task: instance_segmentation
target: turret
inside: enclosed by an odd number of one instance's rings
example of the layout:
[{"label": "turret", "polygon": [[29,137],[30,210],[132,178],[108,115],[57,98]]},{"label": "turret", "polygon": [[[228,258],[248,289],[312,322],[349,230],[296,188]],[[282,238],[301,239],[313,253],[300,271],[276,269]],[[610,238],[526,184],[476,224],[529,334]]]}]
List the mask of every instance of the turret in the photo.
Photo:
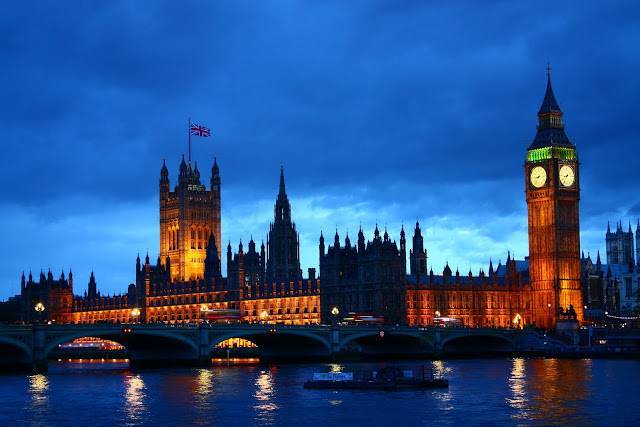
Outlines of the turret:
[{"label": "turret", "polygon": [[163,160],[163,164],[161,168],[160,179],[160,190],[161,196],[164,195],[168,194],[170,190],[170,185],[168,175],[168,169],[167,169],[165,160]]},{"label": "turret", "polygon": [[88,285],[88,296],[91,298],[95,298],[97,294],[97,285],[95,279],[94,272],[92,271],[90,275],[90,277]]},{"label": "turret", "polygon": [[360,254],[363,254],[365,250],[365,240],[364,235],[362,229],[361,225],[358,234],[358,239],[357,243],[358,251]]},{"label": "turret", "polygon": [[321,229],[321,232],[319,240],[319,253],[321,259],[324,256],[325,252],[325,242],[323,234]]},{"label": "turret", "polygon": [[338,231],[336,228],[336,232],[334,238],[334,247],[335,249],[340,248],[340,243]]},{"label": "turret", "polygon": [[185,183],[187,182],[189,174],[188,168],[184,158],[184,155],[182,155],[182,158],[179,169],[179,182],[180,184]]},{"label": "turret", "polygon": [[197,184],[200,184],[200,173],[198,169],[197,162],[196,160],[194,167],[193,173],[193,177]]}]

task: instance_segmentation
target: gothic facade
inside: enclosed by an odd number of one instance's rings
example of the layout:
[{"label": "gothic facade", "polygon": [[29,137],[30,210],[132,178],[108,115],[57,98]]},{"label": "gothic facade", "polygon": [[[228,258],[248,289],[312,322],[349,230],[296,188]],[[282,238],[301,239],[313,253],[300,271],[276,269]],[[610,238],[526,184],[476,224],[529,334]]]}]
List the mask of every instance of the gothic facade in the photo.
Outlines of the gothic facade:
[{"label": "gothic facade", "polygon": [[252,237],[248,244],[248,249],[245,253],[242,241],[239,244],[237,253],[233,254],[230,242],[227,248],[227,277],[233,287],[239,289],[241,313],[243,320],[250,322],[293,324],[320,324],[320,282],[314,268],[308,268],[308,278],[303,278],[300,267],[299,236],[292,218],[291,207],[286,191],[284,173],[281,167],[279,189],[274,208],[274,220],[270,225],[267,241],[267,247],[261,242],[259,253]]},{"label": "gothic facade", "polygon": [[623,230],[622,222],[618,221],[616,231],[612,231],[608,223],[605,236],[607,264],[602,266],[605,276],[608,276],[617,283],[619,292],[619,299],[618,299],[620,311],[625,314],[630,314],[637,310],[640,305],[640,220],[636,226],[635,237],[629,221],[627,232]]},{"label": "gothic facade", "polygon": [[382,237],[376,224],[373,240],[365,242],[364,232],[360,228],[356,245],[352,246],[348,234],[342,246],[337,230],[335,235],[333,245],[329,245],[325,254],[325,244],[324,237],[321,232],[319,245],[320,267],[320,276],[322,280],[321,305],[322,314],[321,318],[324,323],[331,323],[333,316],[331,312],[335,306],[340,313],[370,313],[382,316],[388,324],[404,324],[406,320],[406,247],[404,228],[400,233],[400,246],[390,239],[387,229]]},{"label": "gothic facade", "polygon": [[581,267],[583,298],[585,313],[585,319],[596,321],[605,319],[605,313],[619,313],[621,309],[620,302],[620,295],[619,280],[614,275],[610,266],[602,263],[599,250],[598,252],[595,264],[592,260],[590,255],[581,257]]},{"label": "gothic facade", "polygon": [[[575,311],[577,318],[581,321],[583,307],[581,290],[580,259],[579,201],[580,197],[578,155],[575,147],[565,133],[561,110],[553,92],[550,75],[548,75],[545,95],[538,113],[538,125],[535,138],[528,148],[525,164],[525,186],[528,215],[530,278],[533,295],[533,324],[544,329],[553,329],[560,314],[569,310]],[[554,316],[547,315],[550,309]]]},{"label": "gothic facade", "polygon": [[[407,264],[407,248],[404,226],[397,244],[385,230],[382,236],[376,224],[372,240],[367,241],[361,228],[354,245],[347,234],[342,243],[337,229],[332,244],[326,245],[321,231],[319,245],[319,278],[313,268],[308,269],[308,278],[303,278],[300,262],[300,243],[285,186],[284,171],[280,171],[279,189],[267,238],[259,247],[251,237],[246,250],[241,241],[235,254],[229,241],[226,250],[227,277],[223,277],[221,267],[220,175],[217,161],[213,162],[209,190],[202,185],[198,168],[181,161],[177,186],[171,192],[167,167],[163,164],[160,176],[160,253],[154,266],[146,255],[144,263],[136,259],[135,280],[122,295],[104,296],[99,293],[93,273],[84,297],[74,296],[72,274],[55,279],[51,273],[41,273],[39,282],[22,277],[21,296],[23,320],[48,319],[66,323],[127,322],[147,322],[190,323],[203,321],[205,311],[213,309],[238,310],[242,320],[248,322],[295,324],[330,323],[352,313],[380,315],[387,324],[431,325],[443,318],[455,319],[466,326],[553,328],[561,314],[570,310],[580,321],[583,316],[583,304],[605,310],[626,304],[617,289],[616,266],[625,265],[635,273],[640,262],[640,223],[636,235],[636,262],[634,266],[632,236],[621,231],[607,234],[607,265],[580,256],[579,237],[579,176],[577,151],[564,132],[562,115],[548,78],[545,96],[539,112],[536,136],[527,151],[525,174],[530,256],[524,260],[508,259],[495,269],[490,260],[488,272],[463,275],[447,266],[438,276],[428,266],[428,255],[420,225],[416,222]],[[34,314],[33,305],[41,301],[47,310]],[[619,283],[625,296],[625,275]]]}]

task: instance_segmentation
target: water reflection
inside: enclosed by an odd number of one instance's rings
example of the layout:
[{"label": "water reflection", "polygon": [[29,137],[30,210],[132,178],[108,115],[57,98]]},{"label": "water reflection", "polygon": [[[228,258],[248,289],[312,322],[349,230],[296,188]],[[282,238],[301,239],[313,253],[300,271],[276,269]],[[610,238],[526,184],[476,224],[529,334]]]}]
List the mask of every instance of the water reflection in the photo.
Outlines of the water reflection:
[{"label": "water reflection", "polygon": [[141,376],[142,375],[129,375],[125,377],[125,414],[128,422],[138,422],[142,419],[142,415],[146,412],[145,399],[146,401],[145,384]]},{"label": "water reflection", "polygon": [[330,366],[331,372],[342,372],[344,368],[344,366],[339,364],[331,363]]},{"label": "water reflection", "polygon": [[511,397],[507,399],[507,403],[513,408],[517,410],[516,414],[514,416],[515,419],[530,419],[527,392],[526,361],[522,358],[513,358],[511,372],[508,381],[509,388],[511,392]]},{"label": "water reflection", "polygon": [[554,424],[565,424],[569,422],[580,424],[581,419],[585,416],[586,410],[585,406],[590,396],[588,384],[591,380],[591,360],[541,359],[526,360],[522,359],[514,359],[509,380],[509,386],[511,393],[511,398],[507,399],[509,405],[517,411],[513,418],[521,420],[533,420],[542,421],[545,425]]},{"label": "water reflection", "polygon": [[256,411],[256,417],[261,423],[272,424],[275,419],[275,412],[279,409],[277,404],[274,401],[275,394],[274,387],[274,382],[270,371],[262,370],[258,376],[255,383],[256,389],[254,396],[257,401],[257,404],[253,406]]},{"label": "water reflection", "polygon": [[200,410],[205,410],[209,409],[210,405],[210,396],[213,391],[213,383],[214,375],[211,369],[200,369],[197,373],[196,381],[195,398],[196,407]]},{"label": "water reflection", "polygon": [[49,380],[46,375],[38,374],[29,377],[29,393],[31,397],[32,411],[40,412],[48,407],[49,395]]},{"label": "water reflection", "polygon": [[[439,409],[445,411],[450,411],[454,409],[453,402],[453,398],[449,388],[445,389],[434,389],[433,394],[437,401]],[[432,369],[434,377],[442,377],[447,378],[452,369],[446,365],[444,361],[440,360],[433,360],[432,363]]]}]

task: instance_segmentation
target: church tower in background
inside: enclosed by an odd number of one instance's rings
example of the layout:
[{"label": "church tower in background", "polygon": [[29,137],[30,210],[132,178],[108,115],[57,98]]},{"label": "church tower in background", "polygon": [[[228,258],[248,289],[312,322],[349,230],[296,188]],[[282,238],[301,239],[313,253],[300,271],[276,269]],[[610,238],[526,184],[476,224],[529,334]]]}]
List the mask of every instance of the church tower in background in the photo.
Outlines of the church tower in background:
[{"label": "church tower in background", "polygon": [[561,111],[553,92],[549,73],[548,71],[546,92],[538,114],[538,124],[536,136],[528,149],[525,166],[526,198],[528,209],[528,224],[531,285],[533,289],[533,319],[537,327],[546,328],[554,328],[560,310],[567,311],[571,305],[576,312],[578,321],[582,320],[582,300],[580,276],[580,247],[579,202],[580,197],[578,156],[574,145],[565,134]]},{"label": "church tower in background", "polygon": [[219,168],[215,159],[211,170],[210,191],[201,182],[197,162],[194,167],[186,163],[183,156],[179,170],[178,185],[171,192],[167,168],[164,162],[161,170],[160,185],[160,259],[162,264],[169,267],[172,281],[203,278],[205,270],[205,261],[207,257],[207,245],[212,234],[216,247],[209,252],[219,254],[221,242],[221,217],[220,180]]}]

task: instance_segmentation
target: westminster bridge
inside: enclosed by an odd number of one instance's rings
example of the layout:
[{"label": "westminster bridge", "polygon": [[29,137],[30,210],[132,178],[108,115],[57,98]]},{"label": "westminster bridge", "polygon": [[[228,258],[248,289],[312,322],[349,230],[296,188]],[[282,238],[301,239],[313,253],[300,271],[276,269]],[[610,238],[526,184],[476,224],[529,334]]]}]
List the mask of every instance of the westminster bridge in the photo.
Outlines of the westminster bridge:
[{"label": "westminster bridge", "polygon": [[541,332],[532,329],[458,328],[432,327],[428,328],[379,326],[293,326],[258,324],[201,324],[197,325],[137,324],[39,325],[0,325],[0,366],[30,366],[46,370],[47,360],[59,345],[84,337],[95,337],[117,342],[126,346],[131,364],[176,363],[210,364],[212,353],[220,343],[232,338],[242,338],[256,344],[259,356],[268,359],[289,358],[296,359],[309,358],[374,357],[378,356],[425,357],[449,356],[466,354],[527,353],[543,351],[548,341]]}]

